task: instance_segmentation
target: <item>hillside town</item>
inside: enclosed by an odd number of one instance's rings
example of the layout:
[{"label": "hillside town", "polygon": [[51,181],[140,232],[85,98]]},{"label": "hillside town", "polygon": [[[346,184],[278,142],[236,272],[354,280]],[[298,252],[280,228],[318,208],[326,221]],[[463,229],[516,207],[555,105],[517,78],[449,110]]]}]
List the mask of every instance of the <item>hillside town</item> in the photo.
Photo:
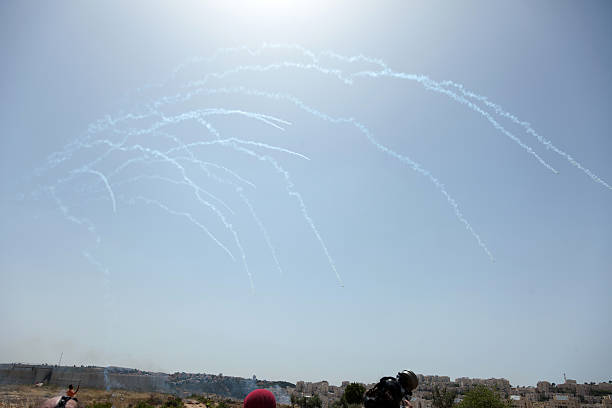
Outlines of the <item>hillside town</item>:
[{"label": "hillside town", "polygon": [[[272,391],[278,403],[302,407],[332,408],[347,407],[339,403],[351,381],[344,381],[339,385],[330,385],[328,381],[310,382],[298,381],[294,384],[286,381],[274,381],[256,378],[256,374],[248,378],[214,374],[177,372],[169,374],[122,367],[66,366],[39,364],[8,363],[0,365],[0,385],[33,385],[62,387],[77,381],[83,388],[100,389],[112,392],[118,390],[161,393],[183,397],[200,394],[212,394],[241,401],[253,389],[262,388]],[[467,393],[481,386],[488,388],[510,403],[513,408],[612,408],[612,381],[596,383],[579,383],[575,380],[564,378],[564,383],[558,384],[540,380],[535,386],[512,386],[508,380],[503,378],[484,379],[461,377],[453,380],[447,376],[417,374],[418,386],[412,393],[411,403],[413,408],[444,408],[434,405],[435,394],[441,392],[450,394],[456,403],[460,403]],[[313,401],[317,399],[317,404],[295,404],[294,401]],[[374,387],[375,383],[362,384],[365,390]]]},{"label": "hillside town", "polygon": [[[478,386],[485,386],[497,392],[505,399],[509,399],[513,408],[612,408],[612,381],[605,383],[590,383],[578,384],[576,380],[568,379],[562,384],[557,384],[544,381],[539,381],[536,386],[513,387],[507,379],[501,378],[482,379],[462,377],[452,381],[449,376],[427,375],[418,374],[419,385],[413,393],[411,403],[414,408],[433,408],[433,393],[435,388],[456,394],[455,402],[460,402],[464,394]],[[297,381],[295,388],[287,388],[288,393],[298,396],[312,396],[317,395],[321,400],[323,408],[328,408],[335,402],[339,401],[350,382],[345,380],[340,386],[329,385],[328,381],[314,382]],[[376,384],[363,384],[367,390]]]}]

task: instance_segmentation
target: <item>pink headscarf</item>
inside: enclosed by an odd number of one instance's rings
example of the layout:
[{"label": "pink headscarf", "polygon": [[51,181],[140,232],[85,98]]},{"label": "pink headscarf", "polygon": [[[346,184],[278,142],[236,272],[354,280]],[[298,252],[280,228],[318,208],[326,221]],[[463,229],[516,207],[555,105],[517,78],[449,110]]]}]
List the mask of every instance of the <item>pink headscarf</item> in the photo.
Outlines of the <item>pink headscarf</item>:
[{"label": "pink headscarf", "polygon": [[276,402],[274,394],[268,390],[262,389],[256,389],[248,394],[244,400],[244,408],[276,408]]}]

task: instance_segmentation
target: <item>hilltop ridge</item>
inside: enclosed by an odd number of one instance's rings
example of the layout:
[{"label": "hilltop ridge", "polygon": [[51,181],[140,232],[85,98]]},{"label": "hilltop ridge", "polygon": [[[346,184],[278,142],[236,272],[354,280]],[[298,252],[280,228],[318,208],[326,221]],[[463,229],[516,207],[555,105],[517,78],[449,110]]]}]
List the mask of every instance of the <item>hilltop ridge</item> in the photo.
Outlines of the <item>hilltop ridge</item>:
[{"label": "hilltop ridge", "polygon": [[70,383],[80,383],[82,387],[98,389],[115,390],[126,390],[142,392],[156,392],[169,393],[182,396],[197,393],[206,393],[233,398],[242,399],[251,391],[257,388],[263,388],[268,389],[274,393],[280,403],[289,402],[288,389],[296,386],[288,381],[275,381],[261,380],[254,377],[248,378],[200,373],[194,373],[176,372],[172,374],[146,371],[137,369],[111,366],[107,367],[89,366],[64,366],[40,364],[4,363],[0,365],[0,384],[17,384],[24,385],[40,383],[57,386],[65,386]]}]

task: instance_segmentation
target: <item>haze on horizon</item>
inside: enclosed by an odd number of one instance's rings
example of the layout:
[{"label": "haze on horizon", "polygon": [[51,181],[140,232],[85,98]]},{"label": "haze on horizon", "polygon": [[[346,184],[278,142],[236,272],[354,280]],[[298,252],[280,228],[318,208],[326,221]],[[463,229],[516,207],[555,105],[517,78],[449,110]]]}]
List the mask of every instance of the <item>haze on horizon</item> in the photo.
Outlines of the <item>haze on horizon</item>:
[{"label": "haze on horizon", "polygon": [[[253,276],[253,292],[241,261],[231,262],[221,248],[192,223],[147,204],[121,198],[141,191],[116,188],[117,199],[103,191],[94,201],[81,200],[77,189],[62,192],[67,205],[94,220],[102,242],[91,254],[109,271],[105,274],[82,254],[94,247],[87,228],[69,221],[50,197],[31,195],[40,187],[70,173],[55,172],[52,179],[31,177],[50,157],[107,115],[117,117],[146,103],[154,89],[190,58],[212,56],[218,48],[247,46],[254,49],[270,43],[299,44],[314,51],[381,58],[394,70],[454,81],[504,107],[607,182],[611,182],[612,5],[605,1],[426,2],[281,1],[171,2],[140,1],[108,3],[5,1],[0,6],[0,40],[4,63],[1,69],[0,203],[3,215],[0,225],[0,362],[57,363],[62,352],[62,364],[119,366],[166,372],[184,371],[292,381],[372,382],[405,368],[427,375],[509,379],[513,385],[533,385],[540,380],[562,383],[563,373],[579,382],[610,381],[612,330],[612,214],[612,193],[508,120],[502,122],[560,173],[552,173],[478,113],[414,82],[383,78],[359,78],[349,87],[331,76],[299,69],[237,75],[215,86],[247,85],[295,95],[329,115],[358,118],[385,146],[411,157],[440,179],[496,260],[492,263],[432,181],[375,148],[354,126],[325,122],[290,103],[238,94],[198,99],[202,108],[220,107],[255,111],[285,120],[283,131],[245,117],[214,118],[222,132],[300,152],[307,160],[278,151],[268,153],[289,171],[344,284],[340,286],[323,249],[277,171],[259,161],[211,149],[209,160],[224,160],[258,185],[246,190],[275,247],[281,274],[257,223],[236,195],[220,190],[230,207],[241,209],[232,219]],[[299,57],[285,49],[259,55],[239,53],[214,62],[214,69]],[[150,184],[145,191],[162,196],[180,208],[192,204],[172,186]],[[232,234],[213,216],[205,224],[230,247]],[[179,78],[196,81],[208,66],[194,65]],[[193,136],[202,130],[187,126],[172,130]],[[168,96],[185,88],[168,87]]]}]

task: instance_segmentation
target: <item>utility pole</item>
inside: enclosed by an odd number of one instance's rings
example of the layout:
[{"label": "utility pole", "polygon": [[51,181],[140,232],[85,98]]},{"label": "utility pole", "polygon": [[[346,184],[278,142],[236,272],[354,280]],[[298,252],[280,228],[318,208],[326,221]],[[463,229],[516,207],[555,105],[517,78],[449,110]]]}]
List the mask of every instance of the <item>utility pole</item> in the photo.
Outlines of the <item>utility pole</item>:
[{"label": "utility pole", "polygon": [[61,366],[61,361],[63,356],[63,352],[62,351],[58,364],[58,366]]}]

